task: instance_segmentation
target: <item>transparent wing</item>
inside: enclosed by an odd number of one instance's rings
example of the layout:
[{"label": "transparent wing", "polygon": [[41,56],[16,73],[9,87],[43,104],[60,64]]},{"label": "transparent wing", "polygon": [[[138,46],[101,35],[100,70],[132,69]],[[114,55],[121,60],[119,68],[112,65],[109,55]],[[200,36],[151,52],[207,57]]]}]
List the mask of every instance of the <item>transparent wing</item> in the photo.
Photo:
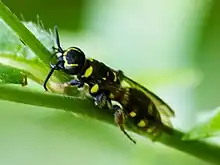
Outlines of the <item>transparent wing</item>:
[{"label": "transparent wing", "polygon": [[123,75],[122,81],[122,85],[123,83],[127,83],[130,87],[133,87],[140,90],[146,94],[152,101],[155,105],[159,113],[163,124],[168,125],[166,126],[172,127],[171,120],[170,122],[170,117],[174,117],[175,115],[174,111],[160,98],[150,91],[143,86],[131,79],[130,78]]}]

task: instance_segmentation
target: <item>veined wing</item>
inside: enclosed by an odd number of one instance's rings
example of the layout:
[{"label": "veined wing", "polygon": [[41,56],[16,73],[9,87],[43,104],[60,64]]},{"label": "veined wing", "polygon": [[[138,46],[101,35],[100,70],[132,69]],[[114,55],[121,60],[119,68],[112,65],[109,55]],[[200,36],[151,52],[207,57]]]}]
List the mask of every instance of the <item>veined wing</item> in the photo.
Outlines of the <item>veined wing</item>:
[{"label": "veined wing", "polygon": [[175,115],[174,111],[171,108],[168,104],[167,104],[160,98],[143,86],[136,82],[130,78],[126,76],[123,75],[122,79],[122,83],[124,80],[129,86],[140,90],[146,94],[152,101],[155,105],[157,109],[160,114],[162,122],[166,125],[172,127],[172,125],[170,121],[170,117],[174,117]]}]

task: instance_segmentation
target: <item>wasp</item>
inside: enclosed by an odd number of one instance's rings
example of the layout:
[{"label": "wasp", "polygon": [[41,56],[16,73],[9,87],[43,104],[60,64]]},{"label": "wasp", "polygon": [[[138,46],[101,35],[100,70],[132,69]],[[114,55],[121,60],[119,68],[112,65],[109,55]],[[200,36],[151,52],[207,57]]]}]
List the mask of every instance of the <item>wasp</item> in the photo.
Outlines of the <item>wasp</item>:
[{"label": "wasp", "polygon": [[[102,101],[104,105],[104,101],[106,98],[106,91],[101,91],[100,89],[100,85],[101,87],[103,83],[106,83],[111,82],[116,84],[120,84],[120,79],[121,75],[120,72],[114,70],[103,63],[91,58],[87,58],[82,50],[76,47],[71,47],[65,50],[61,48],[60,42],[57,25],[54,29],[56,40],[57,48],[53,47],[54,52],[55,50],[55,55],[57,56],[57,60],[55,64],[50,64],[51,68],[51,69],[44,82],[44,88],[47,92],[47,83],[50,78],[55,70],[60,70],[68,74],[69,75],[74,76],[77,78],[72,80],[63,84],[63,87],[70,86],[75,86],[79,88],[83,87],[86,83],[89,87],[89,92],[93,97],[95,101],[95,105],[102,107]],[[60,56],[57,55],[60,54]],[[94,82],[92,83],[89,82]]]},{"label": "wasp", "polygon": [[[121,70],[117,71],[107,66],[103,63],[91,58],[87,58],[82,50],[76,47],[71,47],[65,50],[61,47],[57,28],[55,25],[55,32],[57,48],[53,47],[57,56],[57,60],[55,64],[50,64],[51,69],[48,75],[45,80],[44,85],[45,90],[47,90],[46,86],[48,81],[52,75],[55,70],[60,70],[72,76],[74,76],[77,78],[65,83],[64,82],[64,86],[76,86],[79,88],[83,87],[86,83],[89,87],[89,92],[94,100],[95,105],[104,108],[108,108],[114,111],[115,122],[126,136],[134,143],[136,142],[126,131],[124,126],[124,122],[128,120],[140,130],[146,132],[150,134],[154,137],[158,137],[162,132],[172,133],[172,127],[170,118],[174,116],[174,111],[161,99],[143,86],[126,76],[125,76]],[[124,81],[127,85],[125,86],[123,85]]]}]

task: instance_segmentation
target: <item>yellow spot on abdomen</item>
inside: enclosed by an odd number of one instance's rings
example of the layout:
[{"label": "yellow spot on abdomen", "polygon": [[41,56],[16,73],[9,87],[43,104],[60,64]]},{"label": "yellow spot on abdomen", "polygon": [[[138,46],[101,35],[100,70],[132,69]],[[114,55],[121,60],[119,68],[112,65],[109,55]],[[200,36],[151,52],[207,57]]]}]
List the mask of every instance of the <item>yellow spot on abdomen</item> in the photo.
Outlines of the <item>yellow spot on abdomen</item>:
[{"label": "yellow spot on abdomen", "polygon": [[96,93],[99,89],[99,86],[100,85],[96,84],[91,88],[90,92],[92,93]]},{"label": "yellow spot on abdomen", "polygon": [[84,76],[84,77],[88,77],[92,74],[93,70],[93,67],[91,66],[85,71]]},{"label": "yellow spot on abdomen", "polygon": [[139,127],[145,127],[146,125],[145,121],[144,120],[140,120],[140,122],[136,125]]},{"label": "yellow spot on abdomen", "polygon": [[137,114],[133,111],[129,113],[131,117],[135,117],[136,115]]}]

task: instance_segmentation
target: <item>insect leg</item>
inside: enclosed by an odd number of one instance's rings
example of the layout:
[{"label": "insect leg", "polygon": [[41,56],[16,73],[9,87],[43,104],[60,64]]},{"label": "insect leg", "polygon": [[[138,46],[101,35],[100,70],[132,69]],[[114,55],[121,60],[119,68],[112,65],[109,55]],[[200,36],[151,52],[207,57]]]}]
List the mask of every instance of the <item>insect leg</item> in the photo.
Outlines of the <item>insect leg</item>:
[{"label": "insect leg", "polygon": [[52,45],[52,50],[56,53],[54,54],[59,53],[59,49],[53,46]]},{"label": "insect leg", "polygon": [[107,103],[107,95],[103,92],[101,92],[101,93],[95,96],[94,97],[94,101],[95,105],[101,108],[105,107]]},{"label": "insect leg", "polygon": [[81,81],[73,79],[73,80],[66,82],[63,84],[63,87],[73,86],[77,86],[75,87],[80,88],[84,86],[84,83]]},{"label": "insect leg", "polygon": [[58,47],[58,51],[61,53],[63,53],[64,52],[62,48],[61,48],[59,36],[58,31],[58,27],[56,26],[55,25],[54,30],[56,39],[56,43]]},{"label": "insect leg", "polygon": [[115,111],[115,112],[114,116],[115,122],[119,127],[124,134],[135,144],[136,144],[136,141],[133,139],[131,137],[125,130],[124,126],[124,122],[125,118],[124,117],[124,113],[120,106],[116,105],[113,105],[112,107]]}]

